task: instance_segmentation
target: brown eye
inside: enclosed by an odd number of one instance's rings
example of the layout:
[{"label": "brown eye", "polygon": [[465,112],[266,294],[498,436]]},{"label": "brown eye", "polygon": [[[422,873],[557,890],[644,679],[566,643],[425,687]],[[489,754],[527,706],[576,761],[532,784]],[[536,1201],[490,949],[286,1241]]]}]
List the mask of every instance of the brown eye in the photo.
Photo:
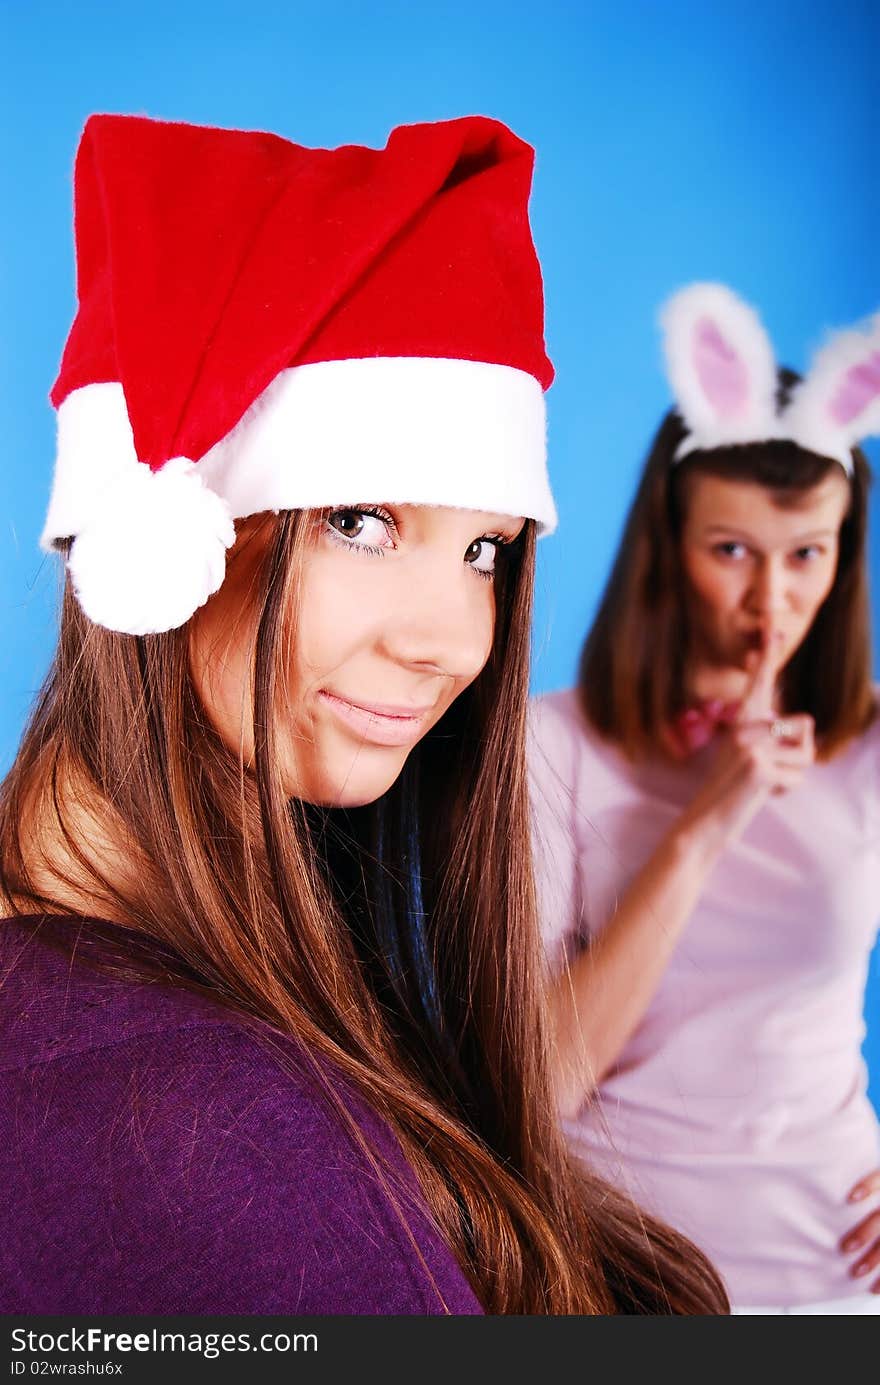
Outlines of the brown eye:
[{"label": "brown eye", "polygon": [[495,569],[495,560],[498,546],[496,542],[487,538],[482,538],[473,542],[466,551],[464,560],[484,576],[491,576]]},{"label": "brown eye", "polygon": [[331,513],[328,517],[328,523],[341,534],[348,538],[355,538],[362,532],[365,522],[365,517],[362,513],[352,510],[339,510]]},{"label": "brown eye", "polygon": [[393,536],[395,529],[393,517],[385,511],[364,506],[352,507],[339,507],[326,515],[326,531],[332,541],[358,553],[383,556],[386,550],[395,548]]}]

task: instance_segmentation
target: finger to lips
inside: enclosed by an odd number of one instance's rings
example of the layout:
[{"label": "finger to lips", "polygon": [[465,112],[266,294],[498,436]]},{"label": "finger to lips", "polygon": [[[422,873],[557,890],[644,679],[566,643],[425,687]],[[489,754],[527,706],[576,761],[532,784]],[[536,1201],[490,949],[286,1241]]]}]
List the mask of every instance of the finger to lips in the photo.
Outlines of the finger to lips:
[{"label": "finger to lips", "polygon": [[775,689],[779,668],[780,645],[779,633],[770,628],[763,633],[761,645],[754,662],[754,671],[752,681],[743,700],[741,708],[741,717],[745,720],[772,715]]}]

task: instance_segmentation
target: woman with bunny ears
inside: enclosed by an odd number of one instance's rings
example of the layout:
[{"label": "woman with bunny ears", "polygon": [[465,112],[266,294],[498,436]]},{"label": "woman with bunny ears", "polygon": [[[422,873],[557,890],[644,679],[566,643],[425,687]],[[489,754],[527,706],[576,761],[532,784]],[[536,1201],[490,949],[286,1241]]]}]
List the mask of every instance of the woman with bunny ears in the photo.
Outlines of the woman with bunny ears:
[{"label": "woman with bunny ears", "polygon": [[539,885],[550,965],[558,1099],[575,1150],[699,1244],[720,1270],[739,1310],[865,1313],[880,1311],[880,1136],[860,1053],[866,969],[880,914],[880,722],[871,681],[865,548],[868,467],[857,441],[880,428],[880,322],[831,338],[803,382],[777,366],[757,315],[722,285],[699,284],[676,294],[664,313],[666,354],[676,402],[654,441],[605,593],[583,652],[577,689],[541,699],[533,707],[531,757]]}]

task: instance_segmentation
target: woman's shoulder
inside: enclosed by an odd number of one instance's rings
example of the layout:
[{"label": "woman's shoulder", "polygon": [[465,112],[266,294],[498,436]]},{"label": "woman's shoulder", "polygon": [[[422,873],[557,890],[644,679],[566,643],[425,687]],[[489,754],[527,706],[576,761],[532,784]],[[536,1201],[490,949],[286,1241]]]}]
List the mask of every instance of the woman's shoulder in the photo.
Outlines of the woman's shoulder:
[{"label": "woman's shoulder", "polygon": [[575,793],[583,782],[593,797],[602,794],[604,783],[610,788],[628,774],[628,765],[619,748],[605,740],[592,725],[583,709],[577,687],[537,696],[530,700],[528,718],[529,760],[533,781],[546,790],[548,783],[561,783]]},{"label": "woman's shoulder", "polygon": [[[0,1217],[0,1300],[8,1311],[253,1313],[438,1312],[445,1298],[456,1312],[480,1311],[470,1290],[430,1223],[414,1179],[391,1129],[305,1049],[211,1000],[151,981],[137,983],[102,974],[31,940],[24,968],[12,967],[2,993],[3,1026],[12,1039],[0,1078],[0,1170],[18,1196]],[[27,923],[5,920],[6,950],[27,931]]]},{"label": "woman's shoulder", "polygon": [[825,770],[849,785],[853,775],[867,779],[869,785],[880,793],[880,682],[873,685],[874,698],[873,715],[861,732],[849,738],[824,762]]},{"label": "woman's shoulder", "polygon": [[588,729],[579,705],[576,688],[568,688],[534,695],[529,702],[528,714],[530,727],[537,733],[551,738],[555,736],[568,736]]},{"label": "woman's shoulder", "polygon": [[147,1044],[152,1036],[193,1027],[229,1026],[233,1012],[218,1002],[180,985],[161,984],[155,977],[115,974],[107,962],[107,936],[113,926],[76,916],[37,915],[0,918],[0,1070],[21,1069],[140,1042]]}]

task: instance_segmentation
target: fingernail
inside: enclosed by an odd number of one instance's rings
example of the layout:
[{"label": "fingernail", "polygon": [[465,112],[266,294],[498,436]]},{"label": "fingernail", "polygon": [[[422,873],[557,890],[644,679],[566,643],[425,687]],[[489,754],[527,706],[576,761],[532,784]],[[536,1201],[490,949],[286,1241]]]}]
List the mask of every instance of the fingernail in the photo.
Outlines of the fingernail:
[{"label": "fingernail", "polygon": [[862,1200],[866,1195],[868,1191],[864,1188],[859,1186],[853,1189],[848,1196],[848,1201],[853,1202]]},{"label": "fingernail", "polygon": [[863,1262],[855,1266],[851,1272],[854,1277],[862,1276],[869,1272],[871,1268],[870,1262]]},{"label": "fingernail", "polygon": [[848,1253],[857,1249],[861,1243],[859,1237],[853,1236],[843,1240],[841,1243],[841,1250]]}]

